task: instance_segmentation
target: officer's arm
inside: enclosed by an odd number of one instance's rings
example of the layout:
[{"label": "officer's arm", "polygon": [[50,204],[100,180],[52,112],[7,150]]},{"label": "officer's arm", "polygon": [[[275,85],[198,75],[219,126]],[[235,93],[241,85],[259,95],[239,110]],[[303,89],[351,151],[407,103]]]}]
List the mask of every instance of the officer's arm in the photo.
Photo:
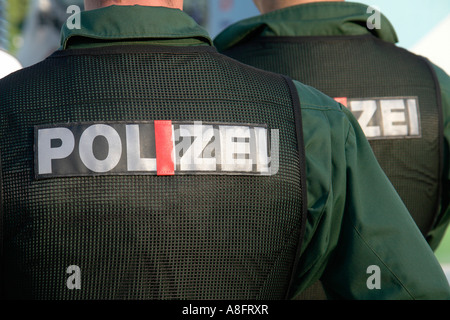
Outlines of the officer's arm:
[{"label": "officer's arm", "polygon": [[437,76],[441,91],[443,118],[444,137],[443,156],[443,169],[442,184],[443,190],[439,216],[434,224],[433,229],[428,235],[428,241],[433,250],[436,250],[444,236],[446,230],[450,221],[450,163],[450,77],[443,70],[436,66],[433,66]]},{"label": "officer's arm", "polygon": [[301,259],[296,275],[296,286],[291,293],[293,297],[320,278],[324,283],[327,294],[332,298],[359,299],[429,299],[450,298],[450,289],[444,274],[433,253],[401,200],[379,165],[368,142],[357,121],[347,109],[312,88],[296,83],[302,106],[303,127],[306,152],[307,186],[308,192],[308,219]]},{"label": "officer's arm", "polygon": [[370,146],[356,120],[348,110],[343,109],[351,125],[346,145],[346,165],[347,177],[346,206],[342,222],[341,235],[332,260],[328,266],[323,281],[338,297],[362,299],[450,299],[450,288],[443,272],[431,249],[421,234],[414,221],[391,184],[379,166]]}]

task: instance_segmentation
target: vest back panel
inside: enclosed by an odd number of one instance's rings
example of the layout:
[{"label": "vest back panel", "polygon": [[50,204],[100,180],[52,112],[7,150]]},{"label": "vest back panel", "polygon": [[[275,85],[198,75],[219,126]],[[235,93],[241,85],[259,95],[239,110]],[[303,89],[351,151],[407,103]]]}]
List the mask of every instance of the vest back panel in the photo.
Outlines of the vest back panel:
[{"label": "vest back panel", "polygon": [[380,164],[406,205],[425,237],[432,227],[438,212],[441,188],[442,146],[442,133],[440,96],[438,84],[428,62],[424,59],[370,35],[362,36],[318,37],[260,37],[230,49],[223,53],[247,64],[266,70],[283,74],[320,90],[333,98],[339,98],[352,112],[358,120],[367,137]]},{"label": "vest back panel", "polygon": [[[209,49],[172,48],[147,46],[122,46],[103,49],[59,51],[40,63],[1,81],[0,147],[2,171],[4,238],[3,264],[6,297],[42,299],[279,299],[284,297],[288,288],[305,222],[304,162],[298,138],[294,108],[299,108],[288,81],[280,77],[249,68]],[[232,124],[262,124],[279,133],[279,167],[276,175],[213,174],[156,175],[152,174],[102,174],[61,176],[37,179],[35,169],[36,154],[35,135],[36,126],[49,126],[61,124],[62,132],[82,124],[136,123],[154,120]],[[48,146],[50,150],[59,150],[64,140],[54,138]],[[109,151],[93,156],[102,159],[118,147],[110,142]],[[106,142],[91,136],[93,145]],[[72,148],[77,152],[82,143],[77,141]],[[96,151],[83,150],[92,156]],[[127,146],[122,139],[123,153]]]}]

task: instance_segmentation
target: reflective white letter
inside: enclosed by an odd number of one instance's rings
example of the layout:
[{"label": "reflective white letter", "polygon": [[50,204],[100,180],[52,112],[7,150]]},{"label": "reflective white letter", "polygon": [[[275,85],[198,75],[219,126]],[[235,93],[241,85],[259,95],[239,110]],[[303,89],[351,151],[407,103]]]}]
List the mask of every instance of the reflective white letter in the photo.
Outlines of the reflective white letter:
[{"label": "reflective white letter", "polygon": [[[70,130],[66,128],[52,128],[48,129],[40,129],[38,132],[38,166],[39,174],[52,174],[52,159],[62,159],[68,157],[72,152],[74,150],[75,142],[74,136]],[[52,140],[61,140],[61,146],[52,148],[51,143]]]},{"label": "reflective white letter", "polygon": [[[405,107],[404,101],[399,99],[391,100],[381,100],[380,102],[383,122],[384,136],[406,136],[408,133],[408,128],[406,124],[402,125],[396,124],[393,123],[406,122]],[[395,112],[394,110],[399,110]]]},{"label": "reflective white letter", "polygon": [[[119,163],[122,152],[122,146],[120,137],[116,130],[110,126],[99,124],[97,125],[93,125],[86,129],[81,136],[80,140],[79,151],[80,158],[87,168],[94,172],[103,173],[111,170]],[[109,148],[108,156],[103,160],[98,160],[95,156],[93,150],[93,145],[94,139],[98,136],[104,136],[107,140]]]},{"label": "reflective white letter", "polygon": [[149,171],[149,172],[157,170],[156,165],[156,159],[148,158],[140,158],[140,142],[139,125],[127,125],[126,128],[127,152],[127,167],[129,171]]},{"label": "reflective white letter", "polygon": [[353,101],[350,101],[350,107],[352,112],[362,112],[358,119],[358,121],[366,137],[377,137],[381,136],[381,131],[379,126],[369,126],[369,122],[371,121],[377,110],[376,101],[372,100],[357,100]]},{"label": "reflective white letter", "polygon": [[250,157],[250,128],[241,126],[220,126],[220,141],[222,148],[222,160],[221,162],[223,171],[252,171],[252,160]]}]

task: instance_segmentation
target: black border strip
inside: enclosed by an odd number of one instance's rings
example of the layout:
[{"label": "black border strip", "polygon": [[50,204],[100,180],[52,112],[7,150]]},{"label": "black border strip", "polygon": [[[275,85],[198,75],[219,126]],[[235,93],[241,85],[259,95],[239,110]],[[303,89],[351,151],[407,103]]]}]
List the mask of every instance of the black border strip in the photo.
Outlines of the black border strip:
[{"label": "black border strip", "polygon": [[293,285],[295,272],[298,266],[301,254],[302,245],[306,227],[307,215],[307,196],[306,173],[306,161],[305,148],[303,136],[303,129],[301,109],[301,105],[299,95],[294,83],[288,76],[282,76],[288,87],[291,95],[297,136],[297,142],[299,158],[300,174],[300,183],[302,191],[302,201],[301,224],[301,229],[296,253],[288,289],[286,293],[286,300],[289,296]]}]

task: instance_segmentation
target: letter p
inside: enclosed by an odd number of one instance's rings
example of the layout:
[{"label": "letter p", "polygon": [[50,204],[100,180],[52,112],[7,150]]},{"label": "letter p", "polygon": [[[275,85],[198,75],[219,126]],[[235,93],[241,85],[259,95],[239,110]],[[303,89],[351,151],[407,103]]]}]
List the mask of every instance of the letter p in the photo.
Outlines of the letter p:
[{"label": "letter p", "polygon": [[[57,159],[62,159],[67,157],[71,154],[74,149],[75,145],[75,139],[72,133],[69,129],[65,128],[52,128],[48,129],[40,129],[38,132],[37,150],[38,158],[38,174],[52,174],[52,160]],[[52,141],[60,141],[60,146],[52,146]]]}]

